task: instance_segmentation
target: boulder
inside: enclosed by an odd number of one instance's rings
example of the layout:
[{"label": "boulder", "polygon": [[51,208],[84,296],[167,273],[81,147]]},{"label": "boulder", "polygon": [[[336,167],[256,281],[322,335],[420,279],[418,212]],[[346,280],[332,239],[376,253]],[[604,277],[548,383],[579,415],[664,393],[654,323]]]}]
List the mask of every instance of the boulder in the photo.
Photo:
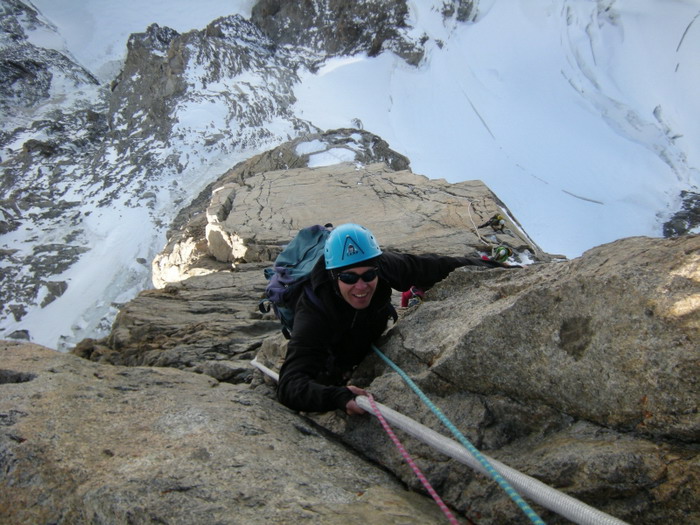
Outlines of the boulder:
[{"label": "boulder", "polygon": [[[698,411],[700,362],[700,235],[669,239],[631,238],[596,247],[573,261],[532,265],[524,269],[483,271],[463,267],[427,293],[425,303],[406,311],[380,348],[401,367],[482,452],[614,516],[633,523],[688,523],[700,520],[700,458],[697,448],[700,436],[700,415]],[[504,496],[484,487],[481,477],[408,438],[407,445],[421,464],[430,464],[430,475],[448,502],[480,523],[518,523],[517,508]],[[373,392],[381,402],[449,435],[406,384],[376,356],[371,356],[350,381]],[[385,437],[360,420],[341,421],[326,415],[317,419],[352,446],[364,450],[415,488],[417,482]],[[265,345],[273,365],[281,352]],[[545,512],[546,522],[558,522]]]},{"label": "boulder", "polygon": [[267,392],[219,382],[206,375],[183,372],[170,368],[126,367],[99,364],[31,344],[0,342],[0,522],[9,525],[32,523],[78,524],[83,523],[253,524],[297,522],[327,524],[437,523],[442,513],[430,500],[406,489],[387,472],[325,436],[324,431],[279,405]]}]

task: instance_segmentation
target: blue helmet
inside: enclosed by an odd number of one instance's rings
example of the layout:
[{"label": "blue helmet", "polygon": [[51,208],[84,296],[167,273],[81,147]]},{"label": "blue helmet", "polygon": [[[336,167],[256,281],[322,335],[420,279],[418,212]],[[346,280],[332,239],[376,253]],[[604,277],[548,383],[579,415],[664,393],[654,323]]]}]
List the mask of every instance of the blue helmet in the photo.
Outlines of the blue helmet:
[{"label": "blue helmet", "polygon": [[362,262],[378,257],[382,252],[372,233],[365,227],[348,222],[332,230],[326,242],[324,251],[325,267],[328,270],[344,267],[357,266]]}]

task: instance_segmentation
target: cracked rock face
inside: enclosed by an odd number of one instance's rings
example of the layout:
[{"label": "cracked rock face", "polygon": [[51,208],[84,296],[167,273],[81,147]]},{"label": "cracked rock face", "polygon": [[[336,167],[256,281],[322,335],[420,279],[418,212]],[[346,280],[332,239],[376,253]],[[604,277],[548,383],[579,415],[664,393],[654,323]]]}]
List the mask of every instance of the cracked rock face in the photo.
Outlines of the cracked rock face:
[{"label": "cracked rock face", "polygon": [[[572,261],[540,263],[518,270],[459,269],[429,292],[421,305],[401,311],[400,320],[381,343],[382,350],[402,368],[480,450],[510,466],[607,513],[633,523],[681,522],[699,516],[700,466],[697,447],[700,424],[697,411],[700,335],[697,294],[700,277],[700,236],[686,236],[671,240],[632,238],[601,246]],[[257,391],[271,394],[246,364],[254,355],[274,370],[284,356],[285,344],[276,321],[257,312],[256,292],[262,292],[262,263],[244,263],[233,272],[225,271],[191,278],[142,295],[124,308],[108,341],[86,342],[74,351],[99,361],[177,367],[242,385],[249,381]],[[526,523],[509,498],[465,466],[436,454],[410,437],[401,438],[446,501],[464,515],[483,523]],[[421,489],[375,422],[362,418],[345,420],[333,413],[311,416],[316,423],[394,473],[415,490]],[[409,388],[376,357],[368,357],[351,381],[370,390],[384,403],[438,431],[445,432]],[[568,523],[554,514],[535,506],[547,523]]]},{"label": "cracked rock face", "polygon": [[[384,340],[381,349],[409,375],[481,452],[607,513],[631,523],[693,522],[699,519],[700,459],[697,448],[700,435],[700,416],[697,409],[700,362],[700,235],[671,239],[629,238],[595,248],[572,261],[531,265],[527,269],[490,272],[464,268],[433,288],[419,307],[408,310]],[[471,470],[408,438],[406,444],[421,465],[430,464],[431,480],[441,486],[449,502],[480,523],[526,523],[506,495],[489,491]],[[445,434],[450,435],[405,383],[376,356],[369,356],[350,381],[369,390],[384,403]],[[329,414],[314,418],[352,446],[364,450],[416,489],[418,485],[384,436],[357,420],[339,421]],[[264,344],[258,358],[276,368],[285,349]],[[543,510],[546,523],[569,522]]]},{"label": "cracked rock face", "polygon": [[[489,250],[489,243],[508,244],[518,256],[550,260],[513,222],[502,232],[474,229],[494,214],[507,210],[492,192],[479,181],[450,184],[412,173],[407,159],[393,151],[378,137],[367,132],[347,129],[307,135],[250,159],[226,173],[184,211],[163,252],[153,262],[154,283],[158,289],[145,292],[122,307],[109,336],[99,341],[88,340],[81,342],[75,352],[92,359],[122,364],[168,366],[200,371],[213,370],[216,378],[235,382],[250,380],[249,361],[266,338],[280,331],[271,314],[262,314],[257,307],[266,285],[263,273],[299,229],[317,223],[361,222],[371,229],[386,249],[476,256]],[[337,164],[338,158],[349,161]]]},{"label": "cracked rock face", "polygon": [[193,204],[182,212],[177,228],[171,231],[169,243],[153,263],[153,279],[156,287],[233,265],[240,270],[246,262],[272,261],[299,229],[314,224],[359,222],[371,229],[387,249],[420,252],[428,250],[451,255],[475,254],[479,251],[488,253],[492,245],[508,245],[517,254],[537,260],[550,260],[551,256],[542,252],[512,220],[504,232],[476,228],[497,212],[509,213],[503,203],[479,180],[450,184],[442,180],[431,180],[410,171],[408,159],[391,150],[381,138],[361,130],[343,129],[307,135],[284,144],[235,167],[210,186]]}]

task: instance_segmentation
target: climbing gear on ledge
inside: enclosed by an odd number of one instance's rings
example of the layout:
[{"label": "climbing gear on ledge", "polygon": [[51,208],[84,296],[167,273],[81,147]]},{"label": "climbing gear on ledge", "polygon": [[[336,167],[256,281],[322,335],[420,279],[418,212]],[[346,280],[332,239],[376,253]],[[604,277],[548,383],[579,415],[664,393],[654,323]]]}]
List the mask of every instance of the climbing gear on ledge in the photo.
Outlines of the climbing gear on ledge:
[{"label": "climbing gear on ledge", "polygon": [[500,263],[504,263],[507,259],[513,255],[512,250],[506,246],[500,245],[492,249],[492,259]]},{"label": "climbing gear on ledge", "polygon": [[496,214],[490,218],[487,222],[478,227],[479,229],[484,227],[489,226],[495,231],[503,231],[505,226],[505,218],[500,214]]},{"label": "climbing gear on ledge", "polygon": [[[487,226],[492,226],[494,232],[499,231],[503,233],[505,224],[505,220],[503,215],[499,213],[495,214],[485,223],[477,227],[472,216],[471,210],[472,206],[472,202],[470,200],[468,210],[473,232],[480,241],[484,243],[486,249],[491,249],[491,255],[490,259],[503,264],[509,257],[513,256],[513,252],[508,246],[493,244],[499,242],[495,234],[491,236],[493,241],[488,240],[481,235],[478,230]],[[490,260],[488,256],[482,255],[482,259]],[[508,254],[504,257],[505,252]]]}]

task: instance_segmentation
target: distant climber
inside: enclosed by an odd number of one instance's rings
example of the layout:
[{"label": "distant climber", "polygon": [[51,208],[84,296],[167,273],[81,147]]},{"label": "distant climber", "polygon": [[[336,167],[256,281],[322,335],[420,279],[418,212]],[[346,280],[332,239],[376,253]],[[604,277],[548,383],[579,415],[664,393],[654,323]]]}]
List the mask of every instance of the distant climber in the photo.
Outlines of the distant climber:
[{"label": "distant climber", "polygon": [[491,226],[494,231],[503,231],[505,226],[505,221],[504,217],[500,214],[495,214],[486,222],[477,228],[483,228],[487,226]]}]

